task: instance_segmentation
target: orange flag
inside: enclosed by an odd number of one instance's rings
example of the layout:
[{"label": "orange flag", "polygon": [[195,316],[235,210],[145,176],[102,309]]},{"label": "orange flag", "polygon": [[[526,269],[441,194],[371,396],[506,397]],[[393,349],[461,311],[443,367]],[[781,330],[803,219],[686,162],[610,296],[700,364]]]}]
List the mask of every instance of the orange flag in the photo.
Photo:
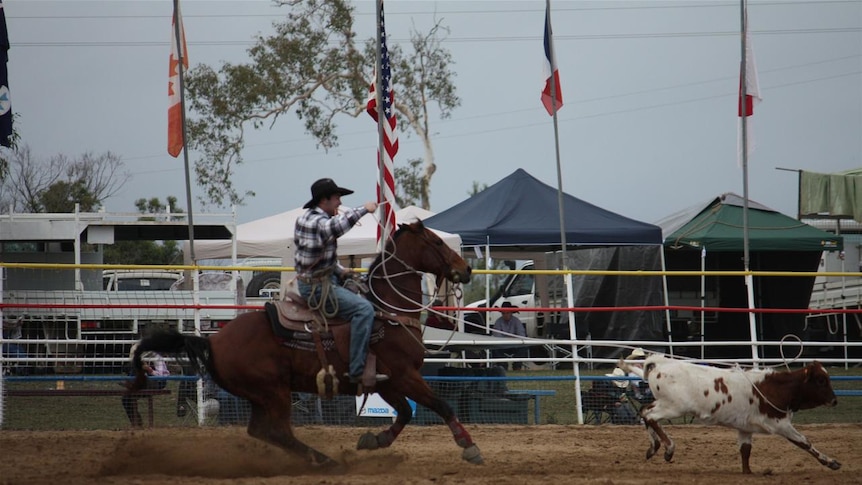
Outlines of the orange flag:
[{"label": "orange flag", "polygon": [[[179,74],[179,66],[181,57],[184,70],[189,67],[184,31],[178,2],[176,2],[171,31],[171,52],[169,60],[169,79],[168,88],[169,98],[168,121],[168,153],[176,159],[183,148],[183,119]],[[179,30],[179,41],[176,35]]]}]

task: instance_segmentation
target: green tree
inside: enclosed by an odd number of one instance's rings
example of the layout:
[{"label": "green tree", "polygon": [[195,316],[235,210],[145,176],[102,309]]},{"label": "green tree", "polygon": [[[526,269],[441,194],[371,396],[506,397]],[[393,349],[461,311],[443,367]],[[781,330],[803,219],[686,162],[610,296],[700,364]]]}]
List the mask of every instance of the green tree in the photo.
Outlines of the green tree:
[{"label": "green tree", "polygon": [[[130,177],[120,157],[110,152],[97,155],[88,152],[74,158],[61,154],[45,159],[34,157],[29,146],[25,144],[17,147],[8,157],[8,174],[0,183],[0,210],[7,212],[42,212],[62,209],[63,213],[74,211],[74,202],[82,202],[82,210],[96,210],[104,200],[119,192]],[[45,202],[49,203],[51,209],[45,208]]]},{"label": "green tree", "polygon": [[488,188],[488,185],[486,184],[481,183],[477,181],[473,181],[471,190],[468,193],[469,196],[474,196]]},{"label": "green tree", "polygon": [[[179,264],[183,262],[181,248],[177,241],[168,240],[164,241],[118,241],[113,244],[105,246],[103,256],[105,264]],[[139,220],[143,221],[154,220],[154,214],[165,214],[169,209],[171,213],[184,213],[183,209],[176,207],[177,198],[173,196],[168,196],[164,204],[157,196],[149,199],[140,198],[135,201],[135,206],[142,215]]]},{"label": "green tree", "polygon": [[96,198],[87,188],[85,183],[79,179],[73,182],[63,181],[56,182],[40,193],[38,198],[40,210],[37,212],[58,213],[70,213],[75,211],[77,204],[80,211],[85,212],[91,212],[97,209],[100,204]]},{"label": "green tree", "polygon": [[418,205],[422,197],[425,179],[421,176],[420,171],[422,159],[412,159],[407,161],[407,166],[395,167],[394,174],[396,182],[396,202],[401,208],[411,205]]},{"label": "green tree", "polygon": [[[218,70],[202,64],[190,70],[185,80],[192,117],[188,124],[190,146],[203,154],[195,163],[196,181],[204,190],[203,202],[220,206],[243,203],[244,198],[254,196],[252,191],[239,192],[231,180],[236,166],[242,163],[245,130],[263,128],[267,123],[271,129],[279,117],[292,112],[325,151],[338,145],[336,118],[340,115],[360,116],[364,113],[372,67],[376,62],[374,40],[366,42],[363,53],[357,46],[354,28],[354,9],[347,0],[293,0],[276,3],[289,7],[285,21],[274,23],[275,34],[267,37],[260,36],[248,52],[250,61],[245,64],[224,63]],[[455,94],[451,55],[439,45],[446,30],[438,22],[426,36],[413,30],[411,37],[412,54],[402,55],[400,47],[390,42],[390,56],[395,78],[395,105],[399,115],[399,129],[420,136],[425,147],[424,168],[419,200],[425,208],[430,208],[430,179],[436,169],[430,138],[430,107],[436,103],[438,116],[445,119],[461,101]]]},{"label": "green tree", "polygon": [[17,123],[19,120],[19,113],[13,113],[13,118],[12,133],[9,138],[10,146],[7,150],[0,149],[0,184],[5,180],[9,173],[9,155],[17,150],[18,145],[20,141],[20,135],[17,130]]}]

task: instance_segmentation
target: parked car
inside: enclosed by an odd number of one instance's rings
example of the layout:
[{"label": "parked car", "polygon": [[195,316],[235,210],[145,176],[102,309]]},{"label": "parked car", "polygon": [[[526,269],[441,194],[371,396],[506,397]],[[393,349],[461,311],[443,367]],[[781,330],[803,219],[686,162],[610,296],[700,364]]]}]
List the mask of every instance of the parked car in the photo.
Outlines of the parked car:
[{"label": "parked car", "polygon": [[143,290],[160,291],[165,291],[170,290],[175,283],[182,278],[182,272],[178,271],[164,270],[103,270],[103,289],[109,291],[139,291]]}]

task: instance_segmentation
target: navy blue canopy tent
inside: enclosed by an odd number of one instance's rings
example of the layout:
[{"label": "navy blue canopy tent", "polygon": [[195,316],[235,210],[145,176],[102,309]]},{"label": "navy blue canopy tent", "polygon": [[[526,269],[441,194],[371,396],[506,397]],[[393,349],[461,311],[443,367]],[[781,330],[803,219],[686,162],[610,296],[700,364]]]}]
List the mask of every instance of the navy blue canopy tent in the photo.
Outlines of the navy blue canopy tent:
[{"label": "navy blue canopy tent", "polygon": [[[492,252],[525,255],[518,258],[543,260],[545,269],[559,267],[557,253],[561,248],[559,206],[557,189],[541,182],[521,168],[490,187],[447,210],[425,220],[426,227],[457,234],[461,237],[463,246],[488,246]],[[608,270],[661,270],[662,232],[659,226],[631,219],[593,205],[570,195],[563,194],[566,238],[570,269]],[[573,281],[574,307],[663,305],[661,277],[625,277],[610,275],[577,275]],[[662,316],[660,311],[633,311],[629,312],[576,312],[578,334],[582,339],[589,333],[593,339],[638,340],[663,340]],[[569,338],[567,314],[563,313],[546,320],[545,336]],[[593,356],[615,357],[621,354],[617,348],[594,348]],[[566,306],[564,301],[555,302],[555,298],[550,297],[551,306]]]},{"label": "navy blue canopy tent", "polygon": [[[546,246],[560,246],[560,228],[558,194],[557,189],[541,182],[522,169],[519,169],[488,188],[456,205],[425,220],[425,226],[460,235],[464,246],[474,246],[509,247],[524,250],[535,250],[542,246],[544,251],[554,250]],[[662,245],[661,227],[631,219],[601,208],[567,194],[563,194],[567,246],[598,245]]]}]

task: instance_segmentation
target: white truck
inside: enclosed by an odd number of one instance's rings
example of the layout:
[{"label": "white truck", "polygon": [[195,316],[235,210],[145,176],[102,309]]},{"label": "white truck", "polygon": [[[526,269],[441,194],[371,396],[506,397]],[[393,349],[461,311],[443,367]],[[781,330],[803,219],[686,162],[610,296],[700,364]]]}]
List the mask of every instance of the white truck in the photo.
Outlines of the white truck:
[{"label": "white truck", "polygon": [[[508,302],[517,307],[522,308],[542,307],[542,299],[536,287],[536,275],[527,273],[513,273],[508,275],[498,289],[490,295],[491,308],[499,308],[504,302]],[[499,311],[481,312],[465,310],[464,315],[465,327],[464,331],[471,333],[485,333],[501,315]],[[547,315],[543,312],[521,311],[518,315],[519,319],[525,323],[527,337],[545,337],[545,322],[551,318],[558,320],[560,315]],[[562,276],[546,277],[548,288],[548,300],[559,306],[564,299],[565,290]],[[535,266],[532,260],[516,261],[515,270],[534,270]],[[483,299],[464,305],[468,308],[487,308],[487,300]]]},{"label": "white truck", "polygon": [[[527,337],[550,339],[570,339],[569,314],[564,308],[615,307],[662,305],[662,280],[660,276],[639,277],[601,274],[608,271],[660,270],[660,248],[619,246],[587,248],[569,251],[567,255],[569,267],[597,273],[572,275],[572,288],[573,302],[568,301],[564,275],[560,274],[525,273],[524,271],[559,268],[560,253],[545,253],[540,259],[516,261],[511,269],[521,271],[509,274],[496,291],[490,295],[490,308],[499,308],[505,301],[521,308],[542,308],[542,311],[520,311],[518,316],[525,324]],[[663,311],[639,312],[581,311],[575,312],[575,327],[579,338],[629,340],[661,338],[665,324]],[[465,331],[484,333],[500,315],[499,311],[483,312],[468,312],[464,314]],[[467,309],[486,307],[487,301],[482,300],[466,304]]]},{"label": "white truck", "polygon": [[[82,357],[103,359],[106,366],[127,357],[131,341],[138,339],[147,328],[172,328],[187,332],[196,330],[197,315],[201,332],[214,332],[237,315],[237,310],[229,307],[245,302],[234,286],[193,291],[190,285],[177,286],[181,276],[180,272],[148,269],[122,270],[102,269],[102,245],[119,240],[182,240],[188,237],[188,223],[181,221],[138,221],[139,214],[76,213],[72,214],[22,214],[0,215],[0,307],[4,321],[23,320],[22,335],[28,355],[52,362],[55,372],[76,372],[81,370],[80,361]],[[213,238],[231,238],[233,232],[224,224],[195,224],[195,234]],[[61,270],[59,264],[93,265]],[[196,315],[196,305],[205,306]]]}]

